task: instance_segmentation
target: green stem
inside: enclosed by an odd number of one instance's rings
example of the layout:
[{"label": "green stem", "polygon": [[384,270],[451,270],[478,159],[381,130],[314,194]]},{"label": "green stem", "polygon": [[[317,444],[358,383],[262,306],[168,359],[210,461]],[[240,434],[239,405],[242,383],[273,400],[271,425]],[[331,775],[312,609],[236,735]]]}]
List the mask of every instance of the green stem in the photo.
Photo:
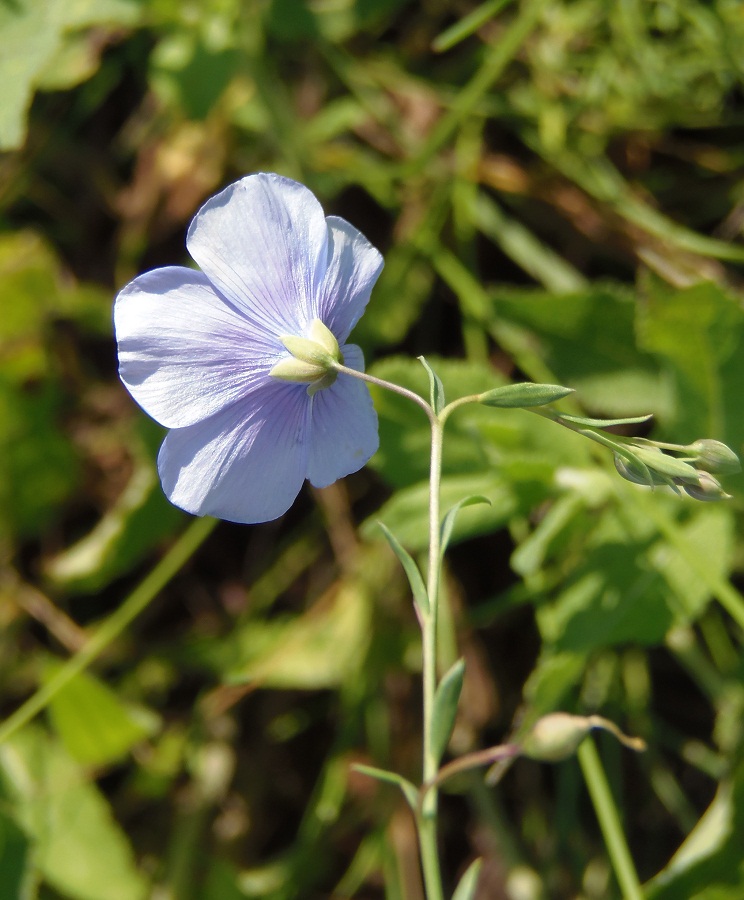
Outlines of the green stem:
[{"label": "green stem", "polygon": [[[440,488],[442,461],[443,421],[435,416],[431,421],[430,485],[429,506],[429,549],[427,583],[429,611],[422,619],[423,661],[423,784],[435,783],[439,762],[433,746],[433,715],[438,676],[437,653],[438,603],[441,565],[440,554]],[[437,842],[437,819],[438,797],[437,787],[433,786],[426,794],[419,816],[419,837],[427,900],[442,900],[443,893]]]},{"label": "green stem", "polygon": [[595,745],[591,737],[587,737],[580,746],[577,754],[606,845],[624,900],[643,900],[644,896],[621,825],[619,815]]},{"label": "green stem", "polygon": [[126,599],[119,608],[102,623],[80,651],[60,668],[58,672],[0,725],[0,744],[7,740],[47,706],[62,689],[77,675],[88,667],[125,629],[149,604],[182,567],[215,527],[217,519],[201,518],[193,522],[165,556]]}]

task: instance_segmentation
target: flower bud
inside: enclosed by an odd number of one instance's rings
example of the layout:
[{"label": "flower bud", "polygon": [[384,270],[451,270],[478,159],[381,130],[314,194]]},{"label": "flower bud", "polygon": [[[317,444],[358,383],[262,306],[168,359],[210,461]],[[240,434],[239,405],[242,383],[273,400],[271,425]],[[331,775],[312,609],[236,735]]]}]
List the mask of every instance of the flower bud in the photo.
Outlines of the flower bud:
[{"label": "flower bud", "polygon": [[557,762],[565,759],[574,754],[592,726],[589,718],[561,712],[545,715],[535,723],[522,744],[522,754],[532,759],[547,762]]},{"label": "flower bud", "polygon": [[712,439],[701,439],[693,443],[687,449],[696,455],[695,464],[700,469],[721,474],[734,474],[741,471],[741,463],[736,453],[723,443]]},{"label": "flower bud", "polygon": [[731,499],[731,495],[727,494],[717,480],[707,472],[700,472],[696,483],[692,484],[688,482],[677,482],[689,496],[696,500],[705,501],[715,501]]},{"label": "flower bud", "polygon": [[613,453],[614,461],[617,473],[626,480],[636,484],[647,486],[666,483],[666,481],[659,476],[650,468],[644,468],[635,460],[628,460],[622,457],[617,453]]},{"label": "flower bud", "polygon": [[547,762],[559,762],[574,754],[585,737],[593,729],[602,729],[614,735],[623,746],[636,751],[643,751],[647,745],[642,739],[625,735],[613,722],[597,715],[581,716],[560,712],[556,712],[543,717],[536,722],[522,743],[521,753],[531,759]]}]

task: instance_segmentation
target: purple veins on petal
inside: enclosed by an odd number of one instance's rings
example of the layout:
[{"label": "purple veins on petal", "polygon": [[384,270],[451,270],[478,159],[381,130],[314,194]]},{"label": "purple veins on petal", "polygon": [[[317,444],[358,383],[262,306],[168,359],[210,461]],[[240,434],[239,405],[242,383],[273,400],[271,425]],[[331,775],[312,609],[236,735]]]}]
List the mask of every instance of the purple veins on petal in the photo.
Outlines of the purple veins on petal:
[{"label": "purple veins on petal", "polygon": [[210,515],[230,521],[249,524],[273,520],[283,514],[292,504],[302,486],[307,468],[310,407],[304,386],[274,382],[252,398],[239,401],[204,421],[186,428],[170,430],[163,444],[158,459],[158,467],[164,490],[174,504],[196,515]]},{"label": "purple veins on petal", "polygon": [[[364,383],[341,372],[332,387],[314,394],[307,479],[316,487],[324,487],[345,476],[361,469],[377,450],[379,445],[377,417],[369,391]],[[342,349],[347,367],[363,372],[363,354],[356,345],[345,345]]]}]

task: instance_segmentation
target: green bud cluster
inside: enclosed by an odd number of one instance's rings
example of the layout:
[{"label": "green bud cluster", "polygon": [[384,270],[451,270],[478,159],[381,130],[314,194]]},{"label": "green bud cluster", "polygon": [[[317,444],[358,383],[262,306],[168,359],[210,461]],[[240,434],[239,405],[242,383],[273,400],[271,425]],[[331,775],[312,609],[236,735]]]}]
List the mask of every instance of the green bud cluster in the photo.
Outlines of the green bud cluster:
[{"label": "green bud cluster", "polygon": [[682,490],[695,500],[712,501],[729,499],[720,482],[712,473],[723,475],[733,474],[741,470],[739,458],[728,446],[716,440],[702,439],[688,445],[675,445],[638,438],[630,440],[614,453],[615,466],[620,476],[633,483],[652,486],[666,484],[676,491]]}]

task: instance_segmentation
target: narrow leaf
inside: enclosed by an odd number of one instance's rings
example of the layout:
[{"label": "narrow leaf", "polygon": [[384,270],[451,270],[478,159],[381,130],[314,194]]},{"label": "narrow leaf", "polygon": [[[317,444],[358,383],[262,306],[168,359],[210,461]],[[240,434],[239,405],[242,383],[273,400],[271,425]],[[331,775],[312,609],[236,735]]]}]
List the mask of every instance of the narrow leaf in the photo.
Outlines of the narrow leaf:
[{"label": "narrow leaf", "polygon": [[558,385],[542,384],[523,382],[503,386],[481,394],[478,399],[484,405],[503,408],[524,408],[542,406],[557,401],[572,393],[573,389]]},{"label": "narrow leaf", "polygon": [[483,503],[491,506],[491,501],[486,497],[482,495],[470,495],[457,503],[447,511],[442,521],[440,536],[440,557],[444,556],[451,537],[457,515],[460,510],[465,507]]},{"label": "narrow leaf", "polygon": [[392,784],[400,788],[404,795],[411,809],[416,810],[418,806],[419,794],[417,789],[414,784],[395,772],[361,764],[355,764],[351,767],[356,771],[381,782]]},{"label": "narrow leaf", "polygon": [[439,415],[446,402],[443,384],[438,376],[430,366],[424,356],[419,356],[418,359],[426,370],[429,379],[430,387],[430,402],[435,414]]},{"label": "narrow leaf", "polygon": [[465,664],[463,659],[459,659],[447,672],[438,685],[434,701],[432,716],[432,750],[438,763],[445,751],[454,727],[457,709],[464,679]]},{"label": "narrow leaf", "polygon": [[392,533],[381,521],[379,525],[391,548],[400,562],[406,574],[412,591],[415,604],[421,615],[428,615],[430,608],[428,594],[422,577],[417,564]]},{"label": "narrow leaf", "polygon": [[453,895],[452,900],[474,900],[479,876],[482,863],[482,859],[478,858],[471,863],[461,878]]},{"label": "narrow leaf", "polygon": [[593,427],[604,428],[614,426],[633,424],[640,424],[648,421],[652,418],[652,414],[648,414],[634,417],[611,419],[590,418],[570,415],[562,413],[557,417],[572,424]]}]

